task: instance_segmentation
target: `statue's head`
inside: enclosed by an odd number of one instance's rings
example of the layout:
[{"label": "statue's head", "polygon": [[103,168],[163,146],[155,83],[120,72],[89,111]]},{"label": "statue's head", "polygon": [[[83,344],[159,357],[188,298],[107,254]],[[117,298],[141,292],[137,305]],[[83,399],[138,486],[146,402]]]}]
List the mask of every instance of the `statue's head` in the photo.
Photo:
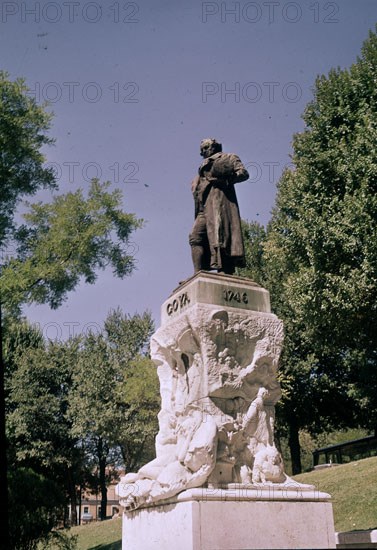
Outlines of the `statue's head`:
[{"label": "statue's head", "polygon": [[206,138],[208,139],[203,139],[200,144],[200,155],[205,158],[207,158],[216,153],[222,151],[222,145],[214,139],[212,138]]}]

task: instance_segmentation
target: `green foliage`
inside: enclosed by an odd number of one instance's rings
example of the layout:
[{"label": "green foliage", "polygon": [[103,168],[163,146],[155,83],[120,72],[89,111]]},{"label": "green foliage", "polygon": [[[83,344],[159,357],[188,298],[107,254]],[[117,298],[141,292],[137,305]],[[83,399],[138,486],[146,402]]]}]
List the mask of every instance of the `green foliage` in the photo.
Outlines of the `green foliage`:
[{"label": "green foliage", "polygon": [[252,222],[241,220],[243,237],[245,245],[245,256],[246,266],[241,269],[237,269],[237,274],[241,276],[246,277],[263,286],[266,277],[264,261],[264,245],[266,238],[266,230],[262,225],[255,221],[250,221]]},{"label": "green foliage", "polygon": [[[3,343],[3,357],[5,368],[5,384],[6,396],[9,391],[9,384],[12,376],[17,367],[19,357],[28,349],[35,349],[44,348],[43,336],[39,328],[30,324],[25,318],[18,318],[7,316],[3,320]],[[7,405],[9,411],[9,399]]]},{"label": "green foliage", "polygon": [[[0,203],[0,247],[4,250],[5,261],[0,274],[0,293],[2,305],[9,311],[18,311],[22,303],[47,303],[54,308],[58,307],[66,297],[68,292],[74,289],[82,278],[87,283],[94,283],[97,276],[96,271],[111,266],[116,277],[124,277],[130,274],[134,267],[133,247],[129,243],[131,233],[142,226],[142,220],[122,210],[122,195],[119,190],[109,191],[109,182],[101,183],[93,179],[86,198],[81,190],[54,197],[51,203],[28,204],[29,210],[24,216],[26,223],[18,227],[13,222],[16,207],[21,198],[34,194],[42,187],[56,188],[52,169],[42,168],[45,159],[40,150],[43,145],[52,143],[45,133],[49,127],[51,116],[27,94],[27,89],[22,78],[12,83],[6,73],[0,71],[0,181],[2,189]],[[5,252],[11,243],[14,254]]]},{"label": "green foliage", "polygon": [[296,168],[284,172],[279,182],[275,208],[265,236],[255,223],[250,225],[246,236],[248,269],[245,273],[264,285],[270,292],[273,311],[285,322],[285,343],[281,361],[281,377],[283,396],[277,411],[277,425],[280,436],[288,436],[294,471],[300,471],[299,431],[305,429],[313,435],[336,428],[363,426],[373,428],[377,423],[377,370],[376,366],[377,332],[377,195],[377,104],[376,100],[377,38],[376,33],[371,33],[357,62],[348,70],[334,70],[316,80],[313,99],[304,112],[305,130],[294,136],[292,161]]},{"label": "green foliage", "polygon": [[97,277],[96,270],[111,265],[116,276],[123,277],[131,273],[134,267],[134,258],[127,250],[130,234],[143,223],[132,214],[124,213],[121,209],[121,195],[119,191],[108,192],[109,183],[101,184],[93,179],[86,200],[81,190],[55,197],[50,204],[38,203],[30,206],[30,212],[24,215],[27,224],[20,227],[15,234],[15,239],[18,244],[18,257],[10,258],[3,268],[0,279],[3,301],[14,306],[26,302],[49,303],[54,309],[60,305],[69,291],[74,289],[82,277],[86,283],[94,283]]},{"label": "green foliage", "polygon": [[136,471],[144,464],[155,457],[155,451],[154,442],[158,429],[157,414],[160,408],[159,385],[155,366],[149,358],[138,356],[132,362],[129,374],[120,390],[123,405],[120,409],[124,419],[120,427],[119,442],[126,471]]},{"label": "green foliage", "polygon": [[54,181],[52,169],[43,169],[44,157],[40,151],[42,146],[54,142],[45,134],[49,128],[51,115],[47,114],[43,107],[37,105],[35,100],[27,96],[27,88],[22,78],[11,83],[6,72],[0,71],[0,181],[1,189],[0,212],[0,244],[3,244],[13,227],[13,218],[15,207],[22,196],[34,194],[40,187],[53,187]]},{"label": "green foliage", "polygon": [[[88,283],[95,283],[98,270],[110,266],[117,277],[126,277],[134,268],[134,251],[129,242],[131,233],[142,225],[142,221],[122,210],[122,196],[119,190],[109,192],[109,182],[101,184],[93,179],[86,198],[81,190],[54,197],[49,204],[28,204],[29,212],[24,215],[25,223],[18,228],[14,222],[16,208],[21,198],[34,194],[42,187],[55,188],[53,170],[43,168],[44,157],[40,151],[42,146],[53,142],[46,134],[51,117],[27,95],[27,88],[22,80],[10,82],[6,73],[0,71],[0,181],[2,189],[0,203],[0,246],[2,250],[16,249],[15,254],[7,254],[0,271],[0,306],[8,314],[19,314],[23,303],[48,303],[52,308],[57,308],[82,279]],[[73,368],[79,355],[77,340],[66,345],[50,344],[46,350],[37,331],[21,324],[17,328],[11,327],[5,348],[8,436],[11,441],[9,459],[12,468],[20,465],[31,466],[38,472],[55,479],[64,486],[69,496],[73,515],[76,509],[76,487],[85,474],[82,469],[82,449],[72,428],[72,420],[69,414],[68,390],[72,385]],[[6,497],[6,450],[4,417],[2,413],[0,427],[0,457],[2,488],[2,498]],[[5,408],[2,388],[4,371],[0,380],[1,413]],[[7,524],[6,511],[4,517]]]},{"label": "green foliage", "polygon": [[153,324],[150,314],[126,316],[119,309],[109,313],[101,334],[89,334],[83,341],[76,363],[69,398],[69,417],[72,423],[72,434],[81,441],[81,448],[97,473],[97,477],[94,481],[101,493],[101,512],[106,510],[107,484],[110,480],[108,466],[120,464],[128,470],[136,468],[145,458],[150,456],[154,436],[157,431],[156,418],[159,403],[157,377],[152,362],[142,354],[153,329]]},{"label": "green foliage", "polygon": [[61,521],[64,515],[65,499],[58,485],[29,469],[19,468],[11,472],[9,479],[9,502],[11,522],[11,548],[19,550],[34,550],[41,539],[45,541],[49,538],[51,530]]},{"label": "green foliage", "polygon": [[[156,432],[156,415],[158,411],[158,386],[155,368],[150,360],[141,354],[153,330],[153,324],[150,314],[126,316],[118,309],[108,315],[103,333],[98,335],[91,334],[84,341],[74,376],[74,383],[70,399],[70,413],[73,424],[73,432],[85,440],[87,447],[90,441],[97,442],[99,438],[108,450],[115,447],[120,449],[127,470],[139,465]],[[88,411],[97,411],[89,415]]]},{"label": "green foliage", "polygon": [[64,343],[50,343],[46,345],[19,348],[11,371],[7,370],[7,386],[8,390],[7,407],[7,435],[9,443],[8,463],[11,472],[21,465],[32,469],[59,484],[63,493],[71,505],[72,510],[76,511],[77,497],[77,486],[85,483],[87,468],[82,451],[78,445],[78,441],[71,431],[72,425],[67,413],[69,406],[68,396],[77,357],[79,342],[77,338]]},{"label": "green foliage", "polygon": [[19,354],[30,348],[39,348],[44,347],[43,335],[38,326],[32,325],[24,318],[6,317],[3,321],[4,340],[3,341],[3,349],[4,361],[9,368],[15,361]]},{"label": "green foliage", "polygon": [[72,451],[75,441],[70,432],[71,424],[67,417],[68,401],[68,392],[70,387],[78,346],[78,340],[72,340],[67,343],[50,343],[47,348],[26,348],[23,354],[19,356],[16,370],[11,378],[9,399],[11,406],[11,411],[8,416],[8,430],[18,462],[26,462],[47,471],[54,471],[54,467],[70,464],[72,459]]},{"label": "green foliage", "polygon": [[123,314],[119,307],[109,313],[104,324],[104,331],[105,337],[109,344],[114,360],[121,363],[125,366],[136,357],[136,355],[146,350],[145,346],[153,332],[154,326],[150,313],[146,311],[143,315],[135,314],[131,316]]},{"label": "green foliage", "polygon": [[377,193],[377,157],[375,146],[377,135],[375,91],[371,93],[376,76],[376,68],[369,60],[366,52],[377,54],[376,35],[371,34],[369,41],[364,45],[362,58],[348,70],[331,71],[329,76],[317,79],[314,101],[307,107],[304,117],[307,127],[306,131],[295,136],[293,160],[297,170],[285,174],[280,183],[277,204],[278,210],[273,222],[277,231],[279,244],[283,244],[292,272],[285,286],[291,286],[291,295],[298,297],[292,303],[297,323],[303,322],[311,330],[310,337],[320,335],[325,344],[334,341],[334,334],[341,345],[352,344],[370,317],[376,302],[377,258]]},{"label": "green foliage", "polygon": [[328,433],[319,434],[313,441],[314,446],[312,446],[312,450],[319,448],[343,443],[357,439],[361,439],[371,434],[366,429],[348,429],[346,430],[338,430]]},{"label": "green foliage", "polygon": [[[375,145],[377,138],[375,81],[376,77],[377,37],[372,32],[363,47],[361,58],[348,70],[333,70],[327,77],[321,76],[316,82],[314,98],[304,113],[305,131],[296,135],[293,141],[295,170],[285,172],[279,184],[276,208],[271,222],[266,250],[266,264],[282,274],[279,293],[275,303],[278,311],[287,321],[287,333],[291,346],[291,351],[298,350],[296,364],[301,373],[306,370],[306,378],[315,393],[311,398],[318,398],[317,388],[321,395],[326,387],[329,399],[319,404],[322,415],[326,409],[329,422],[331,417],[331,399],[334,399],[332,417],[350,421],[357,418],[365,425],[373,426],[377,423],[376,373],[377,255],[377,155]],[[291,354],[285,363],[294,371],[295,358]]]},{"label": "green foliage", "polygon": [[[40,338],[40,333],[25,323],[9,323],[5,345],[7,360],[13,364],[8,370],[8,409],[7,428],[11,451],[9,458],[11,471],[18,470],[20,466],[29,467],[49,480],[54,480],[69,499],[72,509],[76,509],[78,486],[90,485],[106,497],[106,486],[117,473],[108,467],[119,464],[128,468],[136,468],[151,457],[157,426],[156,418],[159,406],[157,374],[151,360],[142,354],[153,329],[153,324],[150,314],[127,316],[118,309],[108,315],[103,332],[98,335],[90,334],[85,338],[72,339],[66,342],[50,342],[46,345]],[[72,544],[61,540],[55,544]]]},{"label": "green foliage", "polygon": [[[355,439],[365,438],[369,434],[367,430],[361,429],[345,429],[341,430],[337,430],[326,433],[325,431],[319,434],[314,436],[305,430],[300,430],[299,435],[299,439],[301,451],[301,459],[303,471],[309,471],[313,469],[313,457],[312,453],[316,449],[351,441]],[[284,462],[285,471],[290,475],[292,471],[292,466],[289,451],[289,447],[287,438],[280,438],[279,442]],[[346,462],[350,459],[345,454],[343,457],[343,462]]]}]

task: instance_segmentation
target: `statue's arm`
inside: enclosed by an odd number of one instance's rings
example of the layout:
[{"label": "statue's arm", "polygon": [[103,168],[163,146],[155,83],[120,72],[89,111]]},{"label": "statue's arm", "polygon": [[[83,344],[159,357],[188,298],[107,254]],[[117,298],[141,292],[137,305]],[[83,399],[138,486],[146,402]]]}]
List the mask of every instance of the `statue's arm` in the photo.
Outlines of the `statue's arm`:
[{"label": "statue's arm", "polygon": [[233,155],[234,175],[235,173],[234,182],[232,183],[236,183],[244,181],[248,179],[249,178],[249,174],[248,172],[237,155]]}]

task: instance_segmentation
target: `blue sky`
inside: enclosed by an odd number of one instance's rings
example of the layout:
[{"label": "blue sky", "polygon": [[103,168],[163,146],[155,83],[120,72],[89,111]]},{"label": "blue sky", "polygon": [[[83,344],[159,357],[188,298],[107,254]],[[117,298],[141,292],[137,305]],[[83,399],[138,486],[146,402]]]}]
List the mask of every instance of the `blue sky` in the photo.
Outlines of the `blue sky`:
[{"label": "blue sky", "polygon": [[290,158],[292,135],[303,128],[301,114],[312,95],[311,88],[317,75],[326,73],[333,67],[348,67],[355,61],[370,29],[374,29],[377,18],[376,0],[339,0],[335,2],[296,1],[218,2],[145,0],[137,2],[42,2],[2,2],[0,67],[8,71],[12,78],[23,76],[38,101],[50,100],[50,108],[54,113],[51,135],[57,144],[45,151],[47,159],[57,170],[61,192],[88,187],[88,180],[94,176],[111,181],[124,192],[124,209],[146,220],[145,227],[134,234],[132,248],[136,252],[137,268],[133,275],[123,280],[116,280],[110,271],[101,272],[95,285],[81,285],[57,311],[40,306],[25,309],[26,316],[40,324],[46,337],[62,337],[100,326],[110,309],[119,306],[129,314],[150,309],[158,326],[161,305],[178,283],[193,273],[188,238],[194,215],[190,184],[200,163],[199,144],[204,137],[214,137],[221,141],[225,151],[237,153],[248,167],[251,179],[236,186],[242,218],[267,224],[273,206],[278,178]]}]

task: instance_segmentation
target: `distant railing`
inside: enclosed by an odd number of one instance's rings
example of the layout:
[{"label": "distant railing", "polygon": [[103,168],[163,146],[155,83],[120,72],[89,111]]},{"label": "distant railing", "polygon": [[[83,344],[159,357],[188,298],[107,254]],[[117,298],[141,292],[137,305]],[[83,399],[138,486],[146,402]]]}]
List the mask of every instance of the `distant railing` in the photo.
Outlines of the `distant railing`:
[{"label": "distant railing", "polygon": [[317,449],[314,450],[312,454],[313,458],[313,468],[321,464],[330,464],[334,463],[340,464],[377,455],[377,433],[366,437],[345,442]]}]

